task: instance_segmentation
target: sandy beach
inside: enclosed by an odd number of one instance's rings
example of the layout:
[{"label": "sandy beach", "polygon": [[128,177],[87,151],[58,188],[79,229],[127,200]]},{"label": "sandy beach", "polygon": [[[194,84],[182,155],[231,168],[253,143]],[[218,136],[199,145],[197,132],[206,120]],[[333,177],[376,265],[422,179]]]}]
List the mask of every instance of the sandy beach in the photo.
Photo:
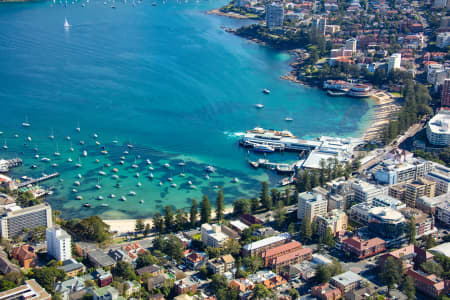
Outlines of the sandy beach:
[{"label": "sandy beach", "polygon": [[367,141],[378,140],[380,139],[382,134],[385,127],[389,122],[391,120],[395,118],[397,112],[401,109],[401,105],[399,100],[391,94],[387,92],[374,90],[374,95],[373,93],[372,99],[375,103],[375,112],[373,117],[371,120],[371,124],[366,130],[363,136],[363,140]]},{"label": "sandy beach", "polygon": [[[136,219],[117,219],[115,220],[103,220],[104,222],[110,226],[110,231],[116,232],[119,234],[130,232],[134,232],[136,223]],[[233,212],[233,207],[231,206],[227,206],[224,211],[225,215],[229,214]],[[153,226],[151,217],[147,219],[144,219],[144,224],[150,224],[151,228]],[[213,220],[216,216],[215,209],[213,207],[211,214]],[[186,215],[189,217],[189,214]]]}]

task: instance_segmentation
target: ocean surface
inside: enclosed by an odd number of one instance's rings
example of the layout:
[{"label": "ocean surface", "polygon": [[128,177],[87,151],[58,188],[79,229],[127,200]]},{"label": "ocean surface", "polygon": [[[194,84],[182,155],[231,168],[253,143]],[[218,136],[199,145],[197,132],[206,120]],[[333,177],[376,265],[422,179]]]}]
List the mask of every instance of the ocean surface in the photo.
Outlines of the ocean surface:
[{"label": "ocean surface", "polygon": [[[280,79],[289,70],[290,54],[272,50],[224,32],[223,27],[236,27],[251,22],[204,14],[208,10],[224,5],[225,0],[197,1],[155,0],[155,7],[150,0],[104,2],[100,0],[57,2],[35,2],[0,5],[0,158],[22,157],[24,165],[11,171],[10,175],[18,179],[25,175],[36,177],[54,172],[61,173],[60,178],[41,183],[47,187],[53,187],[54,193],[46,199],[66,217],[83,217],[95,214],[108,219],[146,217],[168,205],[178,208],[189,207],[193,198],[200,199],[206,193],[214,204],[218,186],[223,186],[227,204],[238,198],[256,196],[260,189],[260,182],[267,179],[275,187],[280,178],[269,171],[251,169],[247,163],[248,154],[252,160],[259,157],[238,146],[239,135],[255,126],[290,130],[299,137],[314,138],[321,135],[360,136],[372,114],[371,101],[351,98],[330,98],[322,91],[305,87]],[[270,161],[294,161],[296,154],[269,154]],[[207,179],[205,169],[209,164],[218,170]],[[272,90],[270,95],[261,94],[263,87]],[[71,26],[66,30],[63,25],[66,17]],[[266,107],[259,110],[253,106],[258,102]],[[31,127],[22,127],[22,122],[29,122]],[[294,118],[292,122],[285,122],[286,117]],[[40,161],[46,156],[50,162]]]}]

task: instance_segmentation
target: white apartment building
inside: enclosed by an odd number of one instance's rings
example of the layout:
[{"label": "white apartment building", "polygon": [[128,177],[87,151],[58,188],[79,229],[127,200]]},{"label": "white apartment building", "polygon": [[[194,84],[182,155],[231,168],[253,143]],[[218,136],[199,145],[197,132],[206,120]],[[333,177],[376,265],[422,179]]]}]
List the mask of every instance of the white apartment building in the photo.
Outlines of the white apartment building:
[{"label": "white apartment building", "polygon": [[435,192],[436,196],[450,193],[449,184],[450,186],[450,168],[448,168],[440,164],[434,163],[433,164],[433,170],[431,171],[427,174],[425,176],[426,179],[436,182],[436,187]]},{"label": "white apartment building", "polygon": [[450,122],[450,111],[443,109],[437,114],[428,122],[426,130],[427,139],[431,144],[441,146],[446,146],[450,145],[450,130],[449,126]]},{"label": "white apartment building", "polygon": [[450,225],[450,200],[447,200],[437,204],[436,209],[436,218],[438,221],[443,223],[448,226]]},{"label": "white apartment building", "polygon": [[388,195],[381,194],[383,195],[378,195],[373,198],[372,201],[372,205],[375,207],[389,207],[394,209],[397,210],[404,208],[406,208],[406,204],[399,200]]},{"label": "white apartment building", "polygon": [[373,198],[384,193],[383,189],[377,186],[361,180],[353,181],[351,187],[354,192],[354,198],[356,202],[362,203],[367,202],[367,203],[371,203]]},{"label": "white apartment building", "polygon": [[272,3],[267,5],[266,8],[266,26],[269,28],[281,27],[283,26],[284,18],[284,10],[283,5],[282,5],[278,3],[274,2]]},{"label": "white apartment building", "polygon": [[229,238],[229,236],[222,232],[221,227],[221,226],[217,224],[211,225],[207,223],[201,225],[201,232],[202,242],[205,246],[214,247],[221,247]]},{"label": "white apartment building", "polygon": [[351,50],[354,55],[356,53],[357,45],[357,40],[355,38],[351,38],[347,40],[346,41],[344,47],[345,50]]},{"label": "white apartment building", "polygon": [[61,261],[69,260],[72,256],[71,255],[72,246],[71,248],[71,236],[61,229],[62,228],[53,227],[51,228],[47,228],[46,233],[47,248],[48,254],[55,258],[56,260]]},{"label": "white apartment building", "polygon": [[391,55],[388,61],[388,73],[394,70],[400,69],[401,63],[401,54],[399,53],[395,53]]},{"label": "white apartment building", "polygon": [[7,208],[3,208],[0,217],[0,233],[3,239],[11,239],[23,233],[23,231],[26,227],[29,231],[39,226],[48,227],[52,227],[52,211],[50,205],[45,203],[29,207],[23,208],[16,206],[12,206]]},{"label": "white apartment building", "polygon": [[445,48],[450,45],[450,32],[442,32],[444,33],[439,33],[436,38],[436,46],[440,48]]},{"label": "white apartment building", "polygon": [[306,217],[308,217],[310,221],[313,221],[316,216],[321,215],[325,215],[327,212],[327,200],[324,199],[321,194],[310,192],[303,192],[298,195],[298,202],[297,217],[302,220]]}]

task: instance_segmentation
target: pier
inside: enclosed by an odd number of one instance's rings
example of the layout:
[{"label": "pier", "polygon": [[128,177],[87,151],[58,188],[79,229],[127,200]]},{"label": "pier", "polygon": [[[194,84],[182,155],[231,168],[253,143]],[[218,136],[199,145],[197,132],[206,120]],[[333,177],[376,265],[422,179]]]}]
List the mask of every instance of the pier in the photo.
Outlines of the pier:
[{"label": "pier", "polygon": [[41,182],[58,177],[60,174],[57,172],[54,173],[40,177],[41,178],[31,179],[25,182],[23,182],[17,185],[18,188],[20,188],[37,183]]},{"label": "pier", "polygon": [[256,161],[248,161],[250,165],[256,169],[262,167],[260,168],[265,168],[271,170],[277,171],[277,173],[291,174],[295,172],[296,163],[293,164],[279,163],[270,162],[269,160],[265,159],[260,159]]},{"label": "pier", "polygon": [[10,168],[21,166],[23,162],[22,161],[20,158],[13,158],[15,159],[5,160],[0,160],[0,172],[1,172],[5,173],[9,171]]}]

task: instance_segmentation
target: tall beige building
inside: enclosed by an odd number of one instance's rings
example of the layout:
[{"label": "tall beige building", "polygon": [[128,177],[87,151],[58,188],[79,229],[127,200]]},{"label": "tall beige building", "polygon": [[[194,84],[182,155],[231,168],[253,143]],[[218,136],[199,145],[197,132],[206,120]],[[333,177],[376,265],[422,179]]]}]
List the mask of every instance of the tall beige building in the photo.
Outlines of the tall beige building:
[{"label": "tall beige building", "polygon": [[316,218],[318,225],[318,231],[320,235],[326,234],[325,233],[328,227],[334,235],[341,231],[346,229],[348,225],[348,218],[345,212],[337,209],[334,209],[329,212],[323,215],[316,216]]},{"label": "tall beige building", "polygon": [[405,193],[404,200],[407,206],[414,208],[416,207],[416,201],[419,197],[423,196],[427,196],[431,198],[435,196],[436,183],[430,180],[425,179],[421,178],[414,181],[406,184],[406,188]]},{"label": "tall beige building", "polygon": [[324,199],[321,194],[310,192],[303,192],[298,195],[298,204],[297,217],[302,220],[306,217],[308,217],[310,221],[314,220],[316,216],[323,215],[327,213],[327,200]]}]

